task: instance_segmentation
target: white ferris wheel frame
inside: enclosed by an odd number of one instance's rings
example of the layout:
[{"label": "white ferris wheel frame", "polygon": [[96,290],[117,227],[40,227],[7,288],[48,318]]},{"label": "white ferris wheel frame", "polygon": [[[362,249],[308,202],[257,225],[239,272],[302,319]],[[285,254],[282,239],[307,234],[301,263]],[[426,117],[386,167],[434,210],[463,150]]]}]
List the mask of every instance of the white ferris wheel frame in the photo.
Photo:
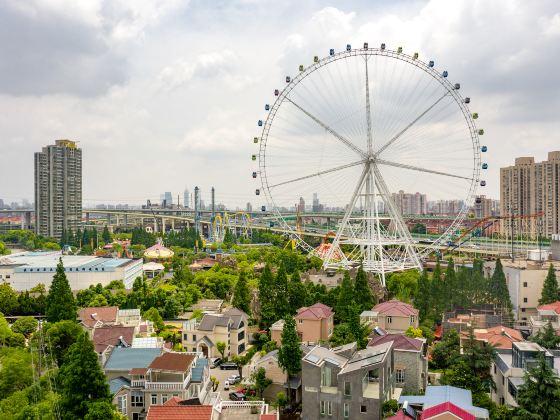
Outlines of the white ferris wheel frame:
[{"label": "white ferris wheel frame", "polygon": [[[259,172],[263,192],[266,198],[269,210],[273,212],[282,228],[288,231],[299,247],[307,252],[314,253],[314,248],[307,243],[294,228],[284,220],[274,200],[271,187],[293,182],[364,164],[369,167],[371,162],[371,173],[378,173],[377,164],[385,165],[440,175],[466,179],[470,181],[469,189],[463,206],[450,225],[431,245],[420,248],[413,241],[399,212],[396,223],[401,224],[406,228],[407,248],[414,247],[416,255],[412,265],[420,269],[419,262],[439,246],[446,244],[461,224],[473,202],[480,180],[481,158],[478,131],[471,113],[465,101],[454,84],[428,64],[408,54],[383,48],[367,48],[348,49],[317,60],[288,82],[285,88],[280,91],[264,122],[259,147]],[[358,161],[273,185],[269,183],[267,172],[266,149],[269,132],[273,124],[276,113],[285,102],[289,102],[328,132],[363,158]],[[368,142],[368,150],[364,151],[289,98],[290,92],[312,73],[333,62],[357,56],[363,56],[366,68],[366,82]],[[428,74],[444,88],[445,92],[441,97],[375,152],[373,157],[371,147],[371,114],[369,110],[369,91],[367,63],[371,56],[384,56],[407,63]],[[389,148],[403,134],[442,100],[447,97],[452,98],[462,113],[472,141],[472,158],[473,162],[472,177],[466,177],[386,160],[378,157],[383,151]],[[401,269],[413,268],[404,264]],[[390,196],[383,199],[393,202]],[[364,173],[359,183],[364,183]],[[334,245],[329,253],[330,256],[334,250]],[[391,208],[395,204],[387,203]],[[381,272],[383,280],[385,271]]]}]

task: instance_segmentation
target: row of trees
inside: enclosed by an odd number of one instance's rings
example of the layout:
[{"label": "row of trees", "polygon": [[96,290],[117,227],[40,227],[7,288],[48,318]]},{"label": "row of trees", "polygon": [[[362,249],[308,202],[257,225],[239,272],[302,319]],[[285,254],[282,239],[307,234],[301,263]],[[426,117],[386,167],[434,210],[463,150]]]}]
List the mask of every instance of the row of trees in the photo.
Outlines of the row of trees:
[{"label": "row of trees", "polygon": [[55,238],[47,238],[37,235],[33,232],[28,230],[12,230],[0,235],[0,241],[1,241],[7,244],[11,244],[15,246],[24,248],[28,250],[57,250],[61,248]]}]

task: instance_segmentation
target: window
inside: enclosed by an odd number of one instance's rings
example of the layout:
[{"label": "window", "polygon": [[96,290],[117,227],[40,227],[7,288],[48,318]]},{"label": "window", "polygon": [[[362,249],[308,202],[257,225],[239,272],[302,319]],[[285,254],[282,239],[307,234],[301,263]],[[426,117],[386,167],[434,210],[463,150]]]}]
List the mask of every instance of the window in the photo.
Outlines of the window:
[{"label": "window", "polygon": [[241,332],[239,332],[238,335],[238,341],[240,341],[244,339],[245,337],[245,332],[243,331]]},{"label": "window", "polygon": [[344,418],[349,418],[349,408],[350,408],[348,403],[344,403],[343,408],[343,414]]},{"label": "window", "polygon": [[360,412],[363,413],[367,413],[367,406],[363,405],[361,405]]},{"label": "window", "polygon": [[332,402],[330,401],[320,401],[320,414],[325,415],[332,416]]},{"label": "window", "polygon": [[320,401],[320,414],[326,414],[326,402],[324,401]]},{"label": "window", "polygon": [[144,397],[142,392],[132,392],[131,397],[131,406],[134,407],[143,407],[144,405],[143,399]]},{"label": "window", "polygon": [[410,321],[411,323],[415,323],[415,316],[410,316]]},{"label": "window", "polygon": [[117,398],[117,410],[121,413],[125,415],[127,414],[127,397],[126,395],[122,395]]},{"label": "window", "polygon": [[322,369],[321,372],[321,386],[331,386],[332,384],[332,372],[331,368],[325,365]]},{"label": "window", "polygon": [[405,381],[405,370],[403,369],[397,369],[396,372],[396,382],[399,383],[404,383]]},{"label": "window", "polygon": [[151,394],[151,405],[153,405],[157,404],[157,394]]},{"label": "window", "polygon": [[168,400],[169,398],[168,394],[162,394],[161,399],[161,404],[165,404]]},{"label": "window", "polygon": [[386,320],[387,324],[391,324],[392,322],[392,318],[391,316],[387,316]]},{"label": "window", "polygon": [[140,413],[133,413],[132,415],[132,417],[133,415],[132,420],[143,420],[140,417]]},{"label": "window", "polygon": [[344,384],[344,395],[349,396],[351,395],[351,382],[347,381],[345,381]]},{"label": "window", "polygon": [[523,287],[528,287],[528,283],[527,282],[523,282]]},{"label": "window", "polygon": [[524,303],[527,303],[528,302],[528,298],[526,297],[524,297],[523,300]]},{"label": "window", "polygon": [[303,323],[303,319],[298,319],[298,323],[302,324]]},{"label": "window", "polygon": [[188,334],[184,334],[183,336],[183,340],[186,340],[184,341],[188,340]]},{"label": "window", "polygon": [[193,335],[192,341],[193,340],[195,343],[197,340],[196,335]]},{"label": "window", "polygon": [[521,312],[525,312],[526,310],[526,308],[521,308]]}]

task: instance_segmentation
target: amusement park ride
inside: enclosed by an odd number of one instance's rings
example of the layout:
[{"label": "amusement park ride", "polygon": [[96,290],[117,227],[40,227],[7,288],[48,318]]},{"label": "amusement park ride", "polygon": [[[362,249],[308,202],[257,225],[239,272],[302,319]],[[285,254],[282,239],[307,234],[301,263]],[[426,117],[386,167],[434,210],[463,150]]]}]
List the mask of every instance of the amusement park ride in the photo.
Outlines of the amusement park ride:
[{"label": "amusement park ride", "polygon": [[[291,244],[321,257],[325,268],[348,268],[361,263],[367,271],[378,274],[384,284],[386,273],[421,267],[421,261],[438,247],[448,243],[462,224],[468,210],[474,204],[477,187],[486,185],[479,172],[489,167],[481,161],[481,154],[489,149],[479,144],[479,137],[485,133],[474,124],[479,114],[469,112],[470,98],[459,95],[460,84],[448,81],[448,71],[436,71],[434,61],[422,62],[418,53],[407,55],[401,47],[391,51],[382,43],[379,48],[370,48],[366,42],[362,48],[354,49],[349,45],[340,53],[331,48],[327,57],[314,56],[311,66],[300,65],[296,77],[285,76],[286,87],[274,91],[275,103],[265,105],[266,118],[256,124],[263,129],[260,137],[252,138],[260,150],[251,157],[259,166],[252,171],[252,178],[260,180],[261,186],[255,190],[256,195],[264,194],[268,209],[276,215],[280,227],[291,234]],[[413,238],[392,198],[393,192],[420,190],[429,191],[432,196],[461,199],[465,204],[444,232],[429,246],[420,246]],[[344,216],[334,231],[327,234],[323,243],[317,249],[305,242],[301,222],[288,223],[280,211],[289,201],[318,191],[331,202],[345,209]]]}]

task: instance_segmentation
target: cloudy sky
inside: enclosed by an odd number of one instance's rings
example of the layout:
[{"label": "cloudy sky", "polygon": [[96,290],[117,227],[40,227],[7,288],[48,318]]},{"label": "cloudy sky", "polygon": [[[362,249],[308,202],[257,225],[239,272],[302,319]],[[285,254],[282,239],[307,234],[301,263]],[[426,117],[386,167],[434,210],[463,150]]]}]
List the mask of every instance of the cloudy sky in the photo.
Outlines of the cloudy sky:
[{"label": "cloudy sky", "polygon": [[480,113],[479,125],[485,128],[484,142],[489,145],[487,195],[499,196],[498,167],[511,164],[515,156],[534,156],[538,160],[545,160],[547,151],[560,149],[560,5],[558,1],[489,0],[373,1],[349,1],[345,2],[249,0],[214,1],[200,0],[1,0],[0,5],[0,197],[9,202],[33,197],[33,153],[58,138],[79,140],[84,156],[84,204],[139,202],[158,198],[163,191],[172,191],[174,196],[199,184],[207,201],[209,188],[215,185],[218,201],[237,206],[254,200],[254,184],[248,175],[252,169],[253,136],[258,135],[256,120],[265,117],[263,105],[274,100],[273,91],[287,74],[294,74],[299,63],[309,63],[314,55],[326,56],[329,48],[343,49],[347,43],[398,46],[443,63],[453,81],[461,82],[462,94],[472,98],[472,109]]}]

